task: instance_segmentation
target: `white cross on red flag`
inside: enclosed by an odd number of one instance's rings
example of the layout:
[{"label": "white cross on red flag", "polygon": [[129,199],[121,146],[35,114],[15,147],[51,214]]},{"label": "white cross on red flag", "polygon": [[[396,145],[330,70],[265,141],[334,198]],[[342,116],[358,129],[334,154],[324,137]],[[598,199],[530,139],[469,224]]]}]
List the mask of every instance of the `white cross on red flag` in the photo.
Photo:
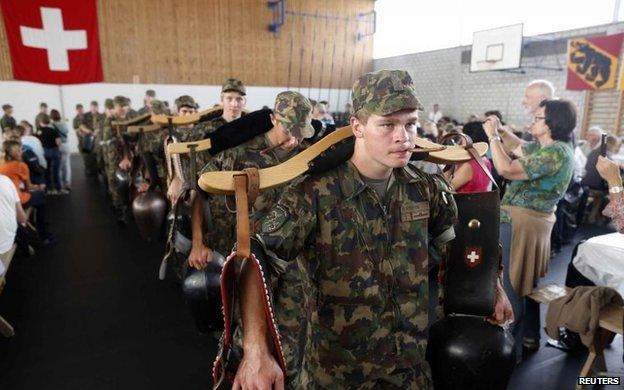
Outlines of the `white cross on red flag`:
[{"label": "white cross on red flag", "polygon": [[102,64],[100,54],[96,0],[0,0],[11,57],[14,79],[52,84],[71,84],[97,82],[103,81]]}]

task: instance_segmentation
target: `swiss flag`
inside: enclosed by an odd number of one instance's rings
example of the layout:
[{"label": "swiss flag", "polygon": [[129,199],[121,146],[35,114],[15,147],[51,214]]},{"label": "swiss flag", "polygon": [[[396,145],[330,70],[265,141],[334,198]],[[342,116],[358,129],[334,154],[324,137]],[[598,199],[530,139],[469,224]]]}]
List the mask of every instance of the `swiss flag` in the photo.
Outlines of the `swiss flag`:
[{"label": "swiss flag", "polygon": [[96,0],[1,0],[1,4],[13,68],[13,75],[16,80],[21,80],[53,84],[71,84],[103,81],[103,75],[99,44]]}]

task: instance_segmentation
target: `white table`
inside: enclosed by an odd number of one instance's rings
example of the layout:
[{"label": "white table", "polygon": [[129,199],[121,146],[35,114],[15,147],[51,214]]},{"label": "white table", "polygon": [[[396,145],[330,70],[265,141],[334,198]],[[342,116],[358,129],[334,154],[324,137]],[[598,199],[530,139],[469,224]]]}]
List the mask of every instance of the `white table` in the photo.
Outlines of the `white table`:
[{"label": "white table", "polygon": [[579,272],[598,286],[603,286],[610,287],[618,291],[624,298],[624,235],[616,232],[591,238],[579,246],[577,254],[573,261],[574,265]]}]

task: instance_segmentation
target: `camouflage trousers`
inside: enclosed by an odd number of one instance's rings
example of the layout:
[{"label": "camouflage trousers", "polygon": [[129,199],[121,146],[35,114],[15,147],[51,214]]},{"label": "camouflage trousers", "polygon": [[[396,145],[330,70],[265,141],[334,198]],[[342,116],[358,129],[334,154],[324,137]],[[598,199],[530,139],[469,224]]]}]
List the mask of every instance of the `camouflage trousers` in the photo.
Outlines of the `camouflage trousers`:
[{"label": "camouflage trousers", "polygon": [[339,382],[333,382],[328,376],[322,384],[317,381],[317,377],[312,377],[306,369],[302,370],[298,383],[289,383],[288,388],[293,389],[359,389],[400,389],[423,390],[433,389],[433,385],[428,377],[419,370],[410,368],[408,369],[398,369],[390,372],[385,376],[372,381],[355,381],[351,383]]},{"label": "camouflage trousers", "polygon": [[104,146],[103,151],[105,170],[108,186],[109,193],[112,203],[115,208],[120,208],[125,206],[125,200],[121,198],[121,197],[117,190],[117,185],[115,175],[116,171],[121,160],[121,157],[115,145],[110,144]]},{"label": "camouflage trousers", "polygon": [[81,153],[81,154],[87,175],[93,175],[97,173],[98,169],[98,164],[97,162],[95,153],[91,152],[92,153]]}]

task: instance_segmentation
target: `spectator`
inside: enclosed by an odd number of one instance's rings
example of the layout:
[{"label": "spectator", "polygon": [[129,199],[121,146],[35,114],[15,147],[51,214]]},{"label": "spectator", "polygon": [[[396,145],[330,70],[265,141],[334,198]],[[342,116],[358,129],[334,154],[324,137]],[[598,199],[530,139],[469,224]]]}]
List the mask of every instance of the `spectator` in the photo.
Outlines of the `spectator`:
[{"label": "spectator", "polygon": [[436,124],[430,121],[426,121],[423,127],[424,136],[430,140],[434,142],[438,142],[437,141],[439,134]]},{"label": "spectator", "polygon": [[468,117],[466,124],[467,123],[476,122],[480,121],[479,117],[475,114],[470,114]]},{"label": "spectator", "polygon": [[[30,172],[30,179],[33,184],[45,184],[45,176],[46,168],[41,165],[38,153],[41,153],[41,157],[46,164],[43,154],[43,148],[39,139],[33,136],[24,136],[25,128],[19,124],[17,128],[19,138],[22,146],[22,161],[27,164]],[[15,140],[19,139],[15,136]],[[24,143],[25,139],[28,143]]]},{"label": "spectator", "polygon": [[[577,221],[582,222],[586,209],[588,198],[591,195],[593,199],[593,207],[588,218],[588,222],[594,224],[597,220],[606,203],[606,197],[608,193],[608,188],[597,170],[597,164],[600,153],[599,147],[592,150],[588,156],[585,168],[585,174],[581,182],[584,189],[584,193],[580,201],[577,217]],[[611,157],[612,155],[616,154],[619,149],[619,140],[613,135],[606,136],[606,151],[607,157]]]},{"label": "spectator", "polygon": [[600,175],[608,184],[610,201],[606,208],[603,211],[603,215],[612,219],[612,221],[618,232],[624,234],[624,191],[621,173],[621,167],[604,157],[599,156],[597,161],[596,168]]},{"label": "spectator", "polygon": [[62,190],[60,179],[60,154],[59,147],[62,142],[60,132],[51,125],[50,118],[46,115],[41,118],[40,122],[42,126],[40,132],[41,132],[39,137],[42,143],[44,150],[44,155],[47,163],[46,174],[46,183],[48,190],[48,194],[53,195],[57,195],[61,193],[66,193],[66,191]]},{"label": "spectator", "polygon": [[588,158],[592,150],[593,150],[599,147],[601,140],[602,134],[606,133],[603,129],[598,126],[591,126],[585,135],[585,140],[579,142],[579,146],[578,146],[586,158]]},{"label": "spectator", "polygon": [[4,114],[0,120],[0,128],[1,132],[3,132],[7,129],[15,129],[17,125],[16,121],[12,115],[13,113],[13,107],[9,104],[4,104],[2,107]]},{"label": "spectator", "polygon": [[20,133],[20,140],[22,144],[22,148],[25,149],[27,148],[33,151],[37,158],[39,163],[44,169],[47,167],[47,163],[45,159],[43,147],[40,140],[33,135],[33,128],[31,124],[24,120],[19,123],[17,128]]},{"label": "spectator", "polygon": [[[449,178],[452,186],[459,193],[483,192],[491,190],[491,182],[488,176],[474,159],[469,160],[471,161],[459,165],[450,170],[446,171],[445,175]],[[476,127],[468,127],[464,126],[464,133],[470,137],[473,142],[488,142],[488,138],[484,131],[482,126]],[[489,171],[492,172],[492,162],[488,159],[483,157],[483,161]],[[460,141],[460,145],[465,145],[465,138],[459,137]]]},{"label": "spectator", "polygon": [[[494,165],[500,174],[511,181],[502,200],[500,233],[504,271],[504,286],[513,307],[516,320],[512,330],[517,345],[518,361],[522,352],[521,345],[532,351],[539,348],[540,330],[540,319],[539,304],[527,297],[547,271],[550,257],[550,238],[555,219],[554,211],[558,202],[565,193],[573,173],[573,151],[571,145],[571,136],[576,123],[576,110],[573,104],[566,100],[543,100],[537,109],[530,130],[536,142],[524,142],[503,129],[497,117],[492,115],[485,120],[484,129],[490,140]],[[519,158],[513,161],[503,147],[503,142]],[[498,134],[504,131],[504,142]]]},{"label": "spectator", "polygon": [[43,118],[48,116],[48,108],[47,103],[43,102],[41,102],[39,106],[39,112],[35,118],[34,125],[35,123],[36,131],[37,129],[36,135],[39,135],[41,128],[42,127],[40,122]]},{"label": "spectator", "polygon": [[71,164],[70,155],[71,153],[68,141],[69,131],[68,127],[62,120],[59,111],[53,109],[51,112],[51,126],[59,132],[61,137],[61,144],[59,145],[60,159],[60,174],[61,190],[71,191]]},{"label": "spectator", "polygon": [[439,104],[435,103],[434,105],[433,103],[433,110],[429,113],[428,118],[429,120],[437,125],[440,120],[443,116],[443,114],[440,110]]},{"label": "spectator", "polygon": [[0,175],[0,277],[5,271],[3,265],[7,261],[6,257],[14,242],[17,230],[17,223],[25,224],[27,219],[26,215],[22,206],[16,189],[11,180],[6,175]]},{"label": "spectator", "polygon": [[[548,80],[538,79],[530,82],[525,89],[525,92],[522,100],[522,104],[525,110],[528,115],[535,116],[541,102],[548,99],[552,99],[555,93],[555,89],[552,83]],[[533,139],[530,132],[526,131],[524,134],[523,139],[529,141]]]},{"label": "spectator", "polygon": [[5,175],[12,181],[16,190],[17,190],[19,199],[24,209],[32,207],[36,210],[36,220],[37,230],[44,244],[50,243],[52,239],[47,230],[44,189],[45,191],[45,185],[35,185],[30,180],[30,174],[28,166],[21,160],[21,146],[18,140],[8,140],[3,143],[3,151],[4,159],[0,164],[0,175]]}]

